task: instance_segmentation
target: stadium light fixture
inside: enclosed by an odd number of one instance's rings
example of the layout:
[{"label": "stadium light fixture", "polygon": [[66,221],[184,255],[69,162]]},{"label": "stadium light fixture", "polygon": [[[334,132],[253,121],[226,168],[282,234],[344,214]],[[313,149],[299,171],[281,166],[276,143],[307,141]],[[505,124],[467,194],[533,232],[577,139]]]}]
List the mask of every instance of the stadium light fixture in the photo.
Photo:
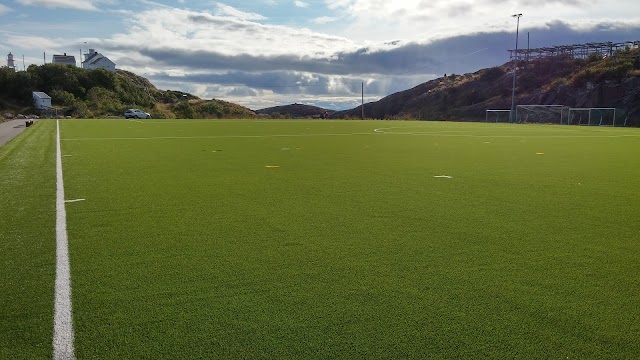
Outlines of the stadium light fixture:
[{"label": "stadium light fixture", "polygon": [[512,91],[511,114],[511,122],[515,122],[517,117],[515,113],[515,94],[516,78],[516,74],[518,54],[517,49],[518,51],[518,46],[519,24],[519,20],[522,15],[522,13],[518,14],[511,15],[517,18],[516,37],[516,45],[514,54],[515,54],[514,62],[513,67],[513,80]]}]

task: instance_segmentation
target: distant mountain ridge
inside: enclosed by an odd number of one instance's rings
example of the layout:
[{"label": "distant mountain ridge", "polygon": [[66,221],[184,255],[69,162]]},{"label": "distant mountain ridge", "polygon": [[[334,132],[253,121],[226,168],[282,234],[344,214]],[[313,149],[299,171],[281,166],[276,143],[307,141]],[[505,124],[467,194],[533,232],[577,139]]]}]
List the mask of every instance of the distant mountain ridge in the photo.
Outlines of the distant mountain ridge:
[{"label": "distant mountain ridge", "polygon": [[322,118],[327,117],[334,113],[334,110],[326,109],[320,107],[309,105],[294,103],[294,104],[278,106],[255,110],[256,114],[267,115],[273,117],[304,118]]}]

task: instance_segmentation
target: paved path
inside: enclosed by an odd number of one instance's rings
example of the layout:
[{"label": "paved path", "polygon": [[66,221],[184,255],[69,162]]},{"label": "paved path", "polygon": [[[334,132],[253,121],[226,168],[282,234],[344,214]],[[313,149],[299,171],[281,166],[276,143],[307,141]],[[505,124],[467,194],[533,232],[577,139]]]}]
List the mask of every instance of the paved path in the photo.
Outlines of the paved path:
[{"label": "paved path", "polygon": [[26,129],[26,125],[25,124],[26,120],[11,120],[4,122],[0,122],[0,146],[5,144]]}]

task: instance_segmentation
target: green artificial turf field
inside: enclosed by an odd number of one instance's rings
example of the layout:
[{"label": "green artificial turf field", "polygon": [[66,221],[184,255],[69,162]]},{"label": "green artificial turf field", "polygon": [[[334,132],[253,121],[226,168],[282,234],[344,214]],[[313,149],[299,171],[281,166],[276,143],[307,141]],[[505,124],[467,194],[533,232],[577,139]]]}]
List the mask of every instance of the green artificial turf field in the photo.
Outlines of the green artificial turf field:
[{"label": "green artificial turf field", "polygon": [[[336,358],[511,357],[631,358],[640,353],[640,239],[637,216],[640,211],[640,131],[635,129],[430,122],[339,121],[201,121],[191,120],[105,121],[65,120],[60,123],[66,198],[80,201],[67,203],[75,341],[77,358]],[[34,280],[39,275],[12,267],[9,272]],[[55,189],[42,198],[26,193],[19,196],[48,203]],[[53,230],[42,228],[41,236],[49,237]],[[42,178],[55,171],[41,168]]]}]

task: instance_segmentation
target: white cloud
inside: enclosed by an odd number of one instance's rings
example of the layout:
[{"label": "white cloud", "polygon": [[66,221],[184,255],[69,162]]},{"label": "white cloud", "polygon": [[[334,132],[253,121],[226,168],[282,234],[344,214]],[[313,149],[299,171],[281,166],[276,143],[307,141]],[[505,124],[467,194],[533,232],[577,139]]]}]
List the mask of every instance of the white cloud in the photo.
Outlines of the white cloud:
[{"label": "white cloud", "polygon": [[110,13],[118,14],[120,15],[133,16],[137,13],[136,12],[132,10],[120,9],[114,9],[112,10],[105,10],[108,11]]},{"label": "white cloud", "polygon": [[295,7],[301,8],[305,8],[309,7],[309,4],[299,0],[295,0],[294,3]]},{"label": "white cloud", "polygon": [[260,14],[254,13],[244,12],[235,8],[231,6],[220,3],[216,3],[216,15],[232,17],[240,20],[251,21],[256,21],[263,20],[268,19]]},{"label": "white cloud", "polygon": [[608,20],[629,20],[632,16],[637,20],[640,10],[640,3],[636,0],[618,0],[614,6],[603,0],[425,0],[325,0],[325,6],[344,17],[349,19],[340,30],[349,34],[353,40],[373,40],[382,41],[401,38],[428,41],[464,34],[486,31],[512,31],[515,27],[515,22],[509,15],[516,13],[523,13],[520,23],[521,29],[543,26],[547,22],[554,19],[570,20],[574,25],[578,23]]},{"label": "white cloud", "polygon": [[338,18],[337,17],[321,16],[323,17],[318,17],[311,20],[312,23],[319,24],[325,24],[334,22],[338,20]]},{"label": "white cloud", "polygon": [[274,56],[293,53],[297,57],[318,57],[318,53],[331,53],[357,48],[358,45],[344,38],[315,32],[307,29],[300,29],[279,25],[262,24],[237,18],[237,14],[223,15],[179,9],[156,8],[140,13],[138,18],[145,18],[144,23],[132,19],[126,28],[130,29],[125,33],[115,34],[110,40],[96,40],[110,46],[123,48],[170,49],[186,51],[214,51],[219,54],[230,56],[241,54],[254,54],[258,56]]},{"label": "white cloud", "polygon": [[8,35],[6,41],[8,44],[21,49],[36,49],[44,51],[54,49],[58,47],[58,43],[48,38],[37,36]]},{"label": "white cloud", "polygon": [[8,7],[4,5],[0,4],[0,15],[8,12],[12,10]]},{"label": "white cloud", "polygon": [[137,0],[135,1],[141,4],[146,5],[150,7],[157,8],[163,8],[170,9],[174,7],[167,5],[153,1],[149,0]]},{"label": "white cloud", "polygon": [[96,1],[88,0],[17,0],[18,3],[23,5],[30,6],[42,6],[50,8],[66,8],[80,10],[88,10],[95,11],[99,9],[95,5]]}]

